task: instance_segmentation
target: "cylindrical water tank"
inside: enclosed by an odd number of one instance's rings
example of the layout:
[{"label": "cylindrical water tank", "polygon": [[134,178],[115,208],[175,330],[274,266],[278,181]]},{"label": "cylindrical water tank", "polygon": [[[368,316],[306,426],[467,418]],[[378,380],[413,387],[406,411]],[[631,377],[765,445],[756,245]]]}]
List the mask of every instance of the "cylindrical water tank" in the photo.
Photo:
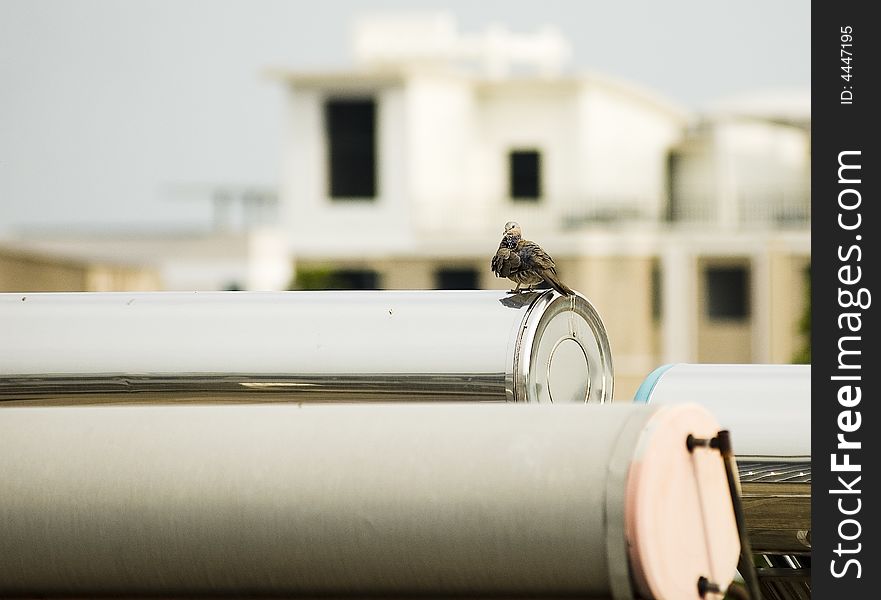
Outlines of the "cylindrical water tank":
[{"label": "cylindrical water tank", "polygon": [[608,339],[600,317],[584,296],[562,297],[552,291],[512,294],[495,291],[360,291],[354,292],[208,293],[74,293],[0,294],[0,401],[62,403],[181,400],[246,401],[413,400],[469,400],[529,402],[606,402],[613,396],[613,371]]},{"label": "cylindrical water tank", "polygon": [[675,407],[435,403],[389,404],[284,404],[0,407],[0,596],[262,596],[393,595],[643,597],[697,599],[699,576],[724,586],[734,575],[739,547],[730,497],[719,453],[704,447],[688,453],[686,436],[713,437],[719,426],[707,411],[696,405]]},{"label": "cylindrical water tank", "polygon": [[636,393],[635,402],[653,405],[668,405],[680,403],[698,403],[711,411],[723,428],[730,429],[742,487],[742,495],[747,528],[753,551],[778,554],[807,554],[811,547],[811,365],[707,364],[676,364],[659,367],[648,376]]},{"label": "cylindrical water tank", "polygon": [[714,364],[673,364],[659,367],[648,376],[637,391],[634,401],[638,403],[666,404],[677,403],[697,403],[709,409],[719,420],[723,428],[731,430],[735,453],[740,460],[752,459],[794,461],[810,461],[810,400],[811,396],[810,365]]}]

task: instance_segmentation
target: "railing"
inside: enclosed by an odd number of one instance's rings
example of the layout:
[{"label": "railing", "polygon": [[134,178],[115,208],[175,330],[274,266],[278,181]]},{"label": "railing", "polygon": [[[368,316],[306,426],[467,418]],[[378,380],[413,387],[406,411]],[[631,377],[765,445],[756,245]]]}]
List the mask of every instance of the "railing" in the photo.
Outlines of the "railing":
[{"label": "railing", "polygon": [[700,224],[717,225],[721,227],[778,229],[809,226],[810,218],[810,190],[796,190],[789,192],[770,192],[766,190],[747,190],[739,193],[730,207],[723,206],[723,200],[713,195],[692,196],[689,202],[669,202],[667,198],[650,198],[630,196],[613,197],[607,196],[572,198],[548,198],[531,203],[506,200],[494,202],[491,213],[495,223],[513,219],[529,225],[531,231],[573,230],[588,226],[626,224]]}]

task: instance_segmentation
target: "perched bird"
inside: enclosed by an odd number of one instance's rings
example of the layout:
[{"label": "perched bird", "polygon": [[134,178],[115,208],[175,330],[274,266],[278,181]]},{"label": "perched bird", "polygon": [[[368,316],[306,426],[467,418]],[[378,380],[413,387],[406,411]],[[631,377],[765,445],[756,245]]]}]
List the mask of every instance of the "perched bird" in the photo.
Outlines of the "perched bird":
[{"label": "perched bird", "polygon": [[522,284],[531,289],[538,284],[545,282],[562,295],[574,295],[573,291],[560,281],[555,269],[555,264],[552,258],[536,243],[522,238],[520,226],[515,222],[508,222],[505,226],[502,240],[496,253],[491,262],[491,268],[497,277],[505,277],[515,282],[517,286],[511,292],[518,293]]}]

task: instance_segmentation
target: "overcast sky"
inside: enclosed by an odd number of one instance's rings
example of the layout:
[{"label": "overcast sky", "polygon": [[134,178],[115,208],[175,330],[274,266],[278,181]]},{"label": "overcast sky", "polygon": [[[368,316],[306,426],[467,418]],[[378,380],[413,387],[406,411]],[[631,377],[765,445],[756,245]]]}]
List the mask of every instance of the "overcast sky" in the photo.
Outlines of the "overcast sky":
[{"label": "overcast sky", "polygon": [[704,0],[540,1],[382,1],[324,0],[317,2],[286,0],[0,0],[0,234],[24,227],[69,224],[100,227],[196,224],[208,214],[203,204],[171,191],[188,184],[250,184],[274,186],[279,179],[284,113],[280,85],[260,75],[265,67],[316,68],[350,66],[350,30],[356,16],[399,9],[445,10],[456,16],[460,31],[479,32],[491,22],[503,23],[516,32],[532,32],[545,23],[556,26],[572,42],[574,68],[600,71],[645,85],[687,108],[700,109],[730,96],[760,90],[810,87],[810,2],[806,0],[742,0],[716,3]]}]

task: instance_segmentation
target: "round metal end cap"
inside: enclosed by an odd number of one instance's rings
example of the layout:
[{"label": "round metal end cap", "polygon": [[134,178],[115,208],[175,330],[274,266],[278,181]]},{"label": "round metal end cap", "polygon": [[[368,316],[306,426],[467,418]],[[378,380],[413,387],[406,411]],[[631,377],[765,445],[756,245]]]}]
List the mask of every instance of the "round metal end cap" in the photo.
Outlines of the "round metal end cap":
[{"label": "round metal end cap", "polygon": [[608,337],[600,316],[587,299],[580,295],[564,297],[549,290],[535,300],[524,320],[515,357],[514,399],[521,402],[568,403],[602,403],[612,401],[614,376]]}]

